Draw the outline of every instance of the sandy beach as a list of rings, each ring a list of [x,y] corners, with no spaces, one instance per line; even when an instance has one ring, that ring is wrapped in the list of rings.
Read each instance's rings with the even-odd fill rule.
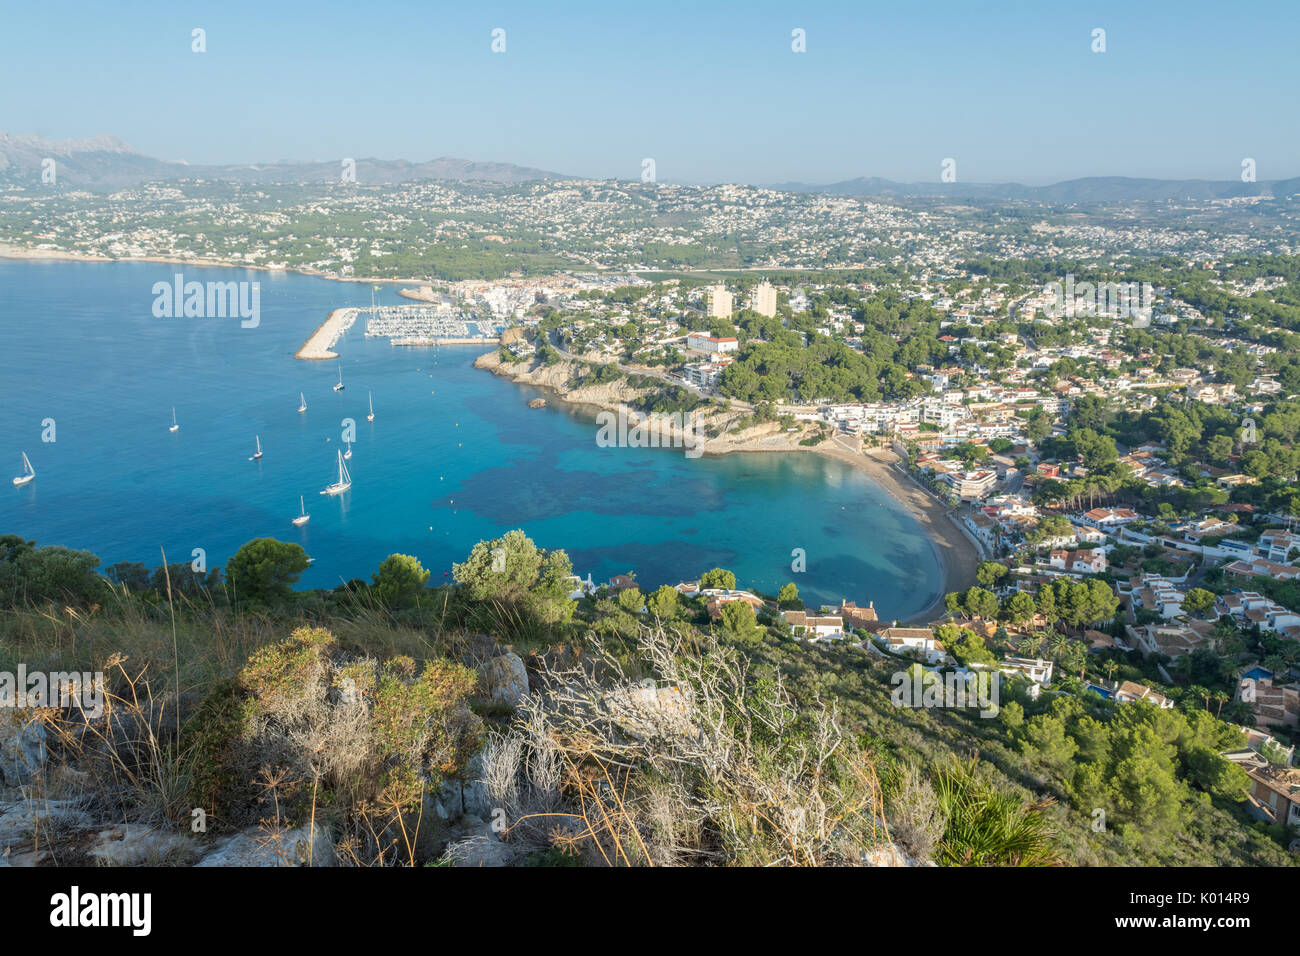
[[[927,625],[948,613],[942,597],[947,593],[964,590],[976,583],[976,570],[982,558],[975,545],[949,516],[951,511],[904,472],[898,456],[888,449],[871,449],[861,454],[830,448],[817,448],[817,452],[865,470],[875,482],[910,512],[926,532],[943,572],[943,591],[928,608],[901,624]]]
[[[830,457],[862,470],[915,518],[925,532],[941,568],[942,580],[938,595],[926,609],[899,624],[925,625],[946,615],[944,594],[965,589],[976,583],[975,573],[981,557],[978,549],[949,515],[951,510],[905,473],[897,455],[889,449],[851,450],[832,440],[813,447],[798,444],[804,433],[787,433],[776,423],[750,429],[743,440],[730,433],[704,440],[697,446],[706,455],[784,452],[812,453]],[[503,363],[496,353],[485,353],[474,362],[475,366],[517,381],[548,390],[564,403],[608,410],[617,408],[634,396],[622,382],[574,389],[566,387],[570,363],[562,362],[550,367],[531,368]]]

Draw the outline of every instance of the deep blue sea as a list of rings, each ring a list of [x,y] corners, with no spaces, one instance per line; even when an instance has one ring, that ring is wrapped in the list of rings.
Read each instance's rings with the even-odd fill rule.
[[[336,348],[341,362],[298,362],[292,355],[334,307],[369,305],[372,286],[290,274],[159,264],[0,261],[0,532],[93,551],[107,564],[119,561],[187,561],[201,547],[210,567],[223,563],[244,541],[264,535],[301,543],[315,560],[300,584],[319,588],[370,574],[393,551],[416,555],[438,582],[479,541],[521,527],[542,547],[567,549],[579,574],[600,580],[633,570],[644,589],[689,578],[717,565],[735,570],[741,585],[772,592],[793,579],[806,603],[874,600],[883,618],[906,618],[927,607],[943,586],[933,549],[915,521],[861,472],[814,455],[755,454],[687,459],[681,450],[598,448],[593,415],[571,409],[526,407],[540,393],[471,367],[482,347],[394,348],[385,339],[364,339],[364,315]],[[179,272],[189,281],[260,282],[260,325],[243,329],[238,318],[154,318],[152,285]],[[344,418],[356,421],[351,491],[333,499],[317,493],[335,478]],[[13,488],[25,450],[39,476],[26,487]],[[807,571],[791,573],[794,548],[806,551]],[[388,285],[376,296],[384,304],[404,303]],[[300,494],[311,522],[295,529]],[[42,441],[44,419],[54,419],[55,442]],[[376,421],[366,422],[367,390],[373,390]],[[259,434],[265,457],[250,461]],[[345,390],[332,391],[341,366]],[[180,429],[169,432],[173,405]],[[309,410],[297,413],[301,391]]]

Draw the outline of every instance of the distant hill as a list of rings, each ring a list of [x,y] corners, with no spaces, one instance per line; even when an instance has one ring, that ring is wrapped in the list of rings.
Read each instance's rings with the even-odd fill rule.
[[[0,131],[0,184],[30,185],[40,183],[43,161],[53,158],[59,187],[107,191],[151,181],[202,179],[254,184],[336,182],[340,178],[341,160],[227,165],[194,165],[144,156],[111,134],[84,139],[50,140],[32,134],[16,135]],[[1206,200],[1253,196],[1274,197],[1300,195],[1300,177],[1268,182],[1142,179],[1119,177],[1088,177],[1038,187],[1012,183],[901,183],[877,177],[862,177],[821,186],[792,181],[769,187],[786,191],[859,196],[946,197],[955,200],[1033,200],[1056,203],[1097,203],[1142,200]],[[564,174],[506,163],[478,162],[447,157],[422,162],[357,158],[355,175],[360,183],[400,183],[418,180],[474,181],[511,184],[530,181],[574,179]]]
[[[207,179],[256,184],[338,181],[342,159],[324,162],[284,162],[243,165],[195,165],[146,157],[112,135],[73,140],[50,140],[34,135],[13,135],[0,131],[0,183],[15,184],[40,183],[43,160],[53,159],[59,186],[95,190],[113,190],[144,182],[184,179]],[[447,157],[416,163],[405,160],[356,159],[356,177],[360,183],[397,183],[426,179],[509,183],[573,178],[557,173],[505,163],[477,162]]]
[[[811,185],[797,182],[778,184],[770,188],[788,191],[824,193],[851,196],[948,197],[957,200],[982,199],[1022,199],[1056,203],[1089,203],[1146,200],[1207,200],[1255,196],[1280,197],[1300,194],[1300,178],[1246,183],[1236,180],[1168,180],[1119,177],[1087,177],[1044,186],[1027,186],[1016,183],[989,184],[956,182],[902,183],[875,177],[859,177],[854,179],[826,185]]]

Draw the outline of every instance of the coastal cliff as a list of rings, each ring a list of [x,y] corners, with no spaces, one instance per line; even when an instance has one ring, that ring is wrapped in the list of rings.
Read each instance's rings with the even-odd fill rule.
[[[476,358],[474,365],[519,383],[546,389],[565,402],[613,411],[623,408],[639,408],[647,400],[669,386],[665,383],[644,386],[632,384],[626,375],[611,381],[585,383],[584,368],[594,364],[568,360],[546,365],[538,361],[511,362],[503,360],[499,352],[490,352]],[[815,451],[819,449],[848,451],[829,437],[812,445],[800,443],[821,434],[820,426],[803,421],[789,427],[778,421],[754,422],[752,412],[713,406],[702,406],[694,411],[696,449],[706,455],[748,451]]]

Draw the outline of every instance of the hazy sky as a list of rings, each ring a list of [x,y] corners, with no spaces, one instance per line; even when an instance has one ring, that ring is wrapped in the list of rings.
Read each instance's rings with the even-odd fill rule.
[[[441,156],[510,162],[591,177],[638,178],[643,157],[654,157],[660,182],[826,182],[871,175],[907,181],[938,179],[943,158],[954,157],[963,181],[1044,183],[1086,175],[1237,179],[1244,156],[1256,159],[1260,180],[1300,176],[1300,103],[1296,45],[1300,29],[1300,0],[1235,4],[1197,0],[1104,2],[903,0],[899,2],[574,3],[306,2],[5,2],[0,7],[0,129],[64,139],[112,132],[149,156],[212,163],[376,157],[421,160]],[[191,53],[191,30],[205,29],[207,52]],[[1106,53],[1092,53],[1092,30],[1106,29]],[[794,28],[806,30],[806,53],[790,50]],[[493,54],[491,31],[505,29],[506,52]]]

